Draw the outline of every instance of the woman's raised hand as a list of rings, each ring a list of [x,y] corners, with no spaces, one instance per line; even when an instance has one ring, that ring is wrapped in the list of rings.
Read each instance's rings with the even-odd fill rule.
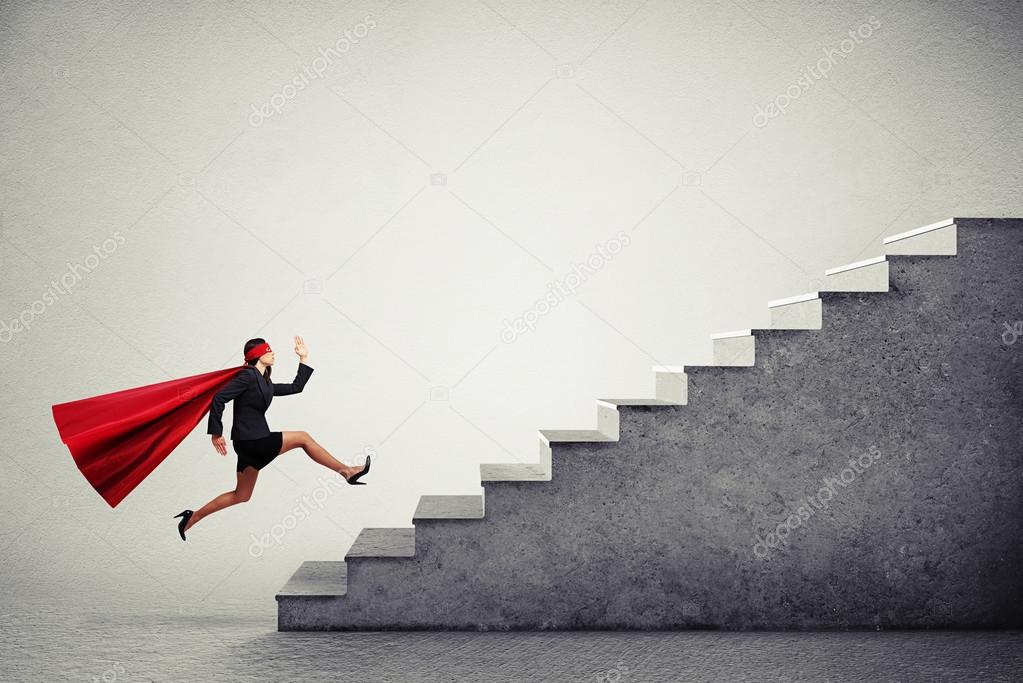
[[[298,356],[300,361],[303,362],[308,358],[308,351],[303,339],[299,336],[295,336],[294,341],[295,345],[294,350]]]

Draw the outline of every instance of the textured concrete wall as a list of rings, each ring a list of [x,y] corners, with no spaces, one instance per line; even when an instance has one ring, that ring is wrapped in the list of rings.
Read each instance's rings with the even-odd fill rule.
[[[755,368],[691,368],[688,407],[623,409],[621,443],[556,446],[552,482],[487,483],[485,519],[417,521],[415,558],[350,560],[347,597],[281,601],[281,628],[784,628],[1023,627],[1023,472],[1019,457],[1023,434],[1023,341],[1005,333],[1023,313],[1023,221],[964,221],[960,224],[958,257],[892,257],[890,293],[825,295],[823,331],[758,332]]]

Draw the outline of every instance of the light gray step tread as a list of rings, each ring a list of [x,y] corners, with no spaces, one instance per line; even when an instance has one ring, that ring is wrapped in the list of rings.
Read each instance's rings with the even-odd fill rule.
[[[675,402],[653,398],[637,398],[633,399],[597,399],[599,401],[617,406],[674,406],[683,405]]]
[[[883,243],[887,244],[907,239],[955,225],[955,218],[949,217],[936,222],[903,232],[887,236],[883,238]]]
[[[484,517],[483,495],[425,495],[421,497],[413,517],[413,523],[417,519],[475,519]]]
[[[480,463],[481,479],[485,481],[550,481],[552,472],[539,463],[528,464],[524,463]]]
[[[364,528],[354,542],[346,555],[346,559],[353,557],[410,557],[415,555],[415,528]]]
[[[342,561],[305,561],[291,577],[286,584],[276,595],[276,599],[289,598],[341,597],[347,593],[347,564]]]
[[[868,267],[882,265],[886,260],[886,255],[880,255],[838,266],[825,270],[825,276],[837,275],[842,273],[846,273]]]
[[[613,442],[617,440],[597,430],[579,429],[575,430],[567,429],[546,429],[539,432],[550,442]]]

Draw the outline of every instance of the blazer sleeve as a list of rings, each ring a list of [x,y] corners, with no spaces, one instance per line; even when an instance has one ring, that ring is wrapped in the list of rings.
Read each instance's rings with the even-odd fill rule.
[[[253,373],[246,369],[242,369],[218,392],[213,397],[210,407],[207,433],[213,435],[223,435],[222,414],[226,403],[243,393],[248,387],[253,377]]]
[[[273,392],[274,396],[289,395],[301,392],[314,369],[304,363],[300,362],[298,368],[296,376],[292,383],[273,383]]]

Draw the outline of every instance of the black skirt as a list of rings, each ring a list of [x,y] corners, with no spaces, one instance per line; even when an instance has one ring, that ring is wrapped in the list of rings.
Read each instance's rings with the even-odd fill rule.
[[[283,441],[282,431],[272,432],[267,436],[256,439],[246,440],[232,440],[233,447],[238,457],[236,470],[240,472],[250,465],[260,470],[276,458],[280,453]]]

